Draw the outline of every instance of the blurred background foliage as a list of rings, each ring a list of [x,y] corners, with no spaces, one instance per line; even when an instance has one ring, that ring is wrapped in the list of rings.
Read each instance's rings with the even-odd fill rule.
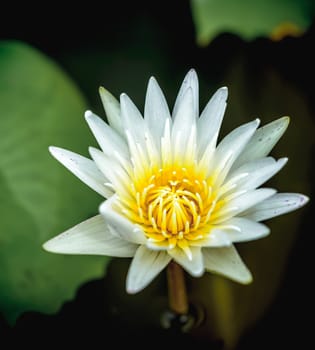
[[[104,259],[57,255],[45,253],[40,247],[53,233],[57,234],[66,228],[77,223],[77,217],[84,219],[93,213],[99,202],[98,196],[82,186],[79,181],[65,175],[62,167],[57,165],[47,153],[48,146],[55,143],[68,147],[78,148],[85,154],[89,143],[94,142],[81,118],[82,112],[87,105],[83,97],[72,83],[58,67],[47,58],[24,44],[16,42],[1,42],[0,47],[0,101],[1,109],[0,128],[1,132],[0,143],[0,175],[1,210],[0,233],[1,240],[0,249],[1,268],[0,279],[0,308],[9,321],[13,322],[24,311],[32,310],[55,313],[64,301],[73,297],[78,285],[90,278],[100,277],[104,272]]]
[[[147,289],[135,296],[126,295],[124,286],[129,260],[55,255],[41,251],[41,244],[50,237],[96,213],[101,198],[64,169],[48,153],[47,146],[53,144],[87,155],[87,146],[96,144],[83,120],[84,109],[91,109],[105,118],[98,94],[98,86],[103,85],[118,97],[121,92],[126,92],[143,111],[147,79],[154,74],[162,88],[171,107],[182,79],[189,68],[195,68],[199,76],[201,107],[205,104],[215,90],[222,85],[228,86],[230,95],[221,136],[239,124],[260,116],[263,124],[283,115],[291,115],[291,123],[288,130],[273,152],[276,157],[289,156],[290,162],[270,183],[281,191],[302,192],[312,197],[314,168],[312,164],[314,143],[314,54],[312,50],[315,38],[313,2],[288,0],[250,2],[246,1],[179,0],[146,5],[138,2],[90,7],[77,5],[74,11],[68,14],[64,8],[36,8],[43,15],[37,16],[28,9],[27,16],[12,25],[0,24],[0,198],[0,335],[13,343],[22,337],[28,346],[40,343],[37,334],[50,337],[52,344],[59,344],[62,339],[77,344],[113,340],[118,347],[128,339],[131,345],[137,344],[144,334],[158,346],[174,341],[181,347],[192,344],[218,349],[223,346],[240,349],[260,349],[293,346],[303,348],[311,341],[312,329],[306,319],[314,291],[310,281],[312,261],[312,238],[310,225],[313,208],[312,201],[306,208],[269,222],[273,234],[262,240],[239,245],[241,253],[254,275],[255,282],[246,288],[217,276],[209,275],[196,279],[187,276],[189,296],[200,323],[187,335],[160,328],[160,319],[167,307],[165,273],[161,274]]]
[[[236,1],[232,0],[223,0],[219,1],[207,0],[191,0],[191,4],[193,12],[193,16],[196,28],[197,42],[201,45],[206,45],[218,35],[223,32],[231,32],[240,35],[243,39],[248,40],[264,36],[276,41],[280,40],[287,36],[300,36],[306,31],[312,22],[315,9],[315,3],[311,0],[267,0],[263,1],[241,0]]]

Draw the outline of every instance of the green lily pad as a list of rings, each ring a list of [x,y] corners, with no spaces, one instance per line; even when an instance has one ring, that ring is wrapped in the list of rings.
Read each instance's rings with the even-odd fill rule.
[[[54,255],[44,251],[41,246],[46,240],[81,221],[95,214],[102,199],[78,180],[51,157],[48,151],[48,145],[56,145],[70,149],[82,154],[87,154],[87,146],[95,143],[84,121],[83,116],[86,104],[81,94],[67,76],[56,64],[33,48],[18,42],[1,42],[0,47],[0,154],[0,214],[0,310],[11,323],[24,311],[39,311],[45,313],[55,313],[65,301],[73,298],[78,287],[85,281],[103,276],[108,258],[104,257]]]
[[[191,0],[192,11],[196,29],[197,41],[201,46],[206,46],[210,42],[219,34],[223,32],[230,32],[240,35],[243,39],[248,40],[263,36],[270,37],[271,39],[278,40],[288,35],[297,36],[303,34],[311,23],[315,8],[313,0],[279,0],[275,1],[271,0],[260,1],[242,0]]]

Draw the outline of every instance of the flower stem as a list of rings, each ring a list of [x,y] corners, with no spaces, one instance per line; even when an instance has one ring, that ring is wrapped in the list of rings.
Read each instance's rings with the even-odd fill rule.
[[[188,314],[188,301],[186,289],[185,279],[184,272],[181,266],[172,260],[169,264],[167,270],[168,290],[168,294],[169,304],[170,310],[177,314]]]

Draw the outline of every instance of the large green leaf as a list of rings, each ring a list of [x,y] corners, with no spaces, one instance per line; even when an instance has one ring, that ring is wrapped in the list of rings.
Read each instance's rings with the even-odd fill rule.
[[[0,198],[0,309],[12,323],[18,315],[27,310],[33,310],[48,313],[56,312],[63,302],[73,297],[79,285],[86,281],[103,275],[108,258],[53,255],[42,250],[42,242],[95,213],[101,198],[69,173],[49,155],[48,146],[52,144],[72,149],[79,153],[85,154],[88,146],[93,143],[90,133],[84,122],[83,114],[85,106],[84,100],[76,88],[65,74],[52,61],[29,46],[16,42],[1,42],[0,47]]]
[[[266,36],[278,40],[287,35],[300,35],[307,29],[311,22],[314,12],[314,2],[311,0],[266,0],[262,1],[242,0],[191,0],[192,11],[196,28],[197,40],[200,45],[206,45],[218,35],[223,32],[231,32],[239,35],[247,40],[262,36]]]

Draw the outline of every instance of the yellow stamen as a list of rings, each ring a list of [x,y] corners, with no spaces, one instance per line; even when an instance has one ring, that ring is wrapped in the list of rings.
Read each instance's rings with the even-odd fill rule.
[[[170,166],[171,160],[165,156],[162,156],[162,168],[153,165],[151,169],[148,167],[142,170],[138,177],[132,180],[131,191],[125,195],[128,200],[124,199],[124,194],[119,195],[123,198],[120,202],[121,209],[133,222],[137,223],[149,239],[150,246],[154,246],[158,249],[172,249],[177,246],[182,249],[189,259],[193,258],[189,244],[204,239],[210,234],[213,226],[212,219],[219,220],[221,213],[226,214],[225,206],[226,200],[218,197],[218,191],[213,191],[211,179],[205,177],[206,172],[204,168],[194,165],[189,162],[183,166],[182,161]],[[161,140],[162,147],[167,148],[168,136],[166,131],[165,138]],[[144,157],[139,148],[137,156]]]

